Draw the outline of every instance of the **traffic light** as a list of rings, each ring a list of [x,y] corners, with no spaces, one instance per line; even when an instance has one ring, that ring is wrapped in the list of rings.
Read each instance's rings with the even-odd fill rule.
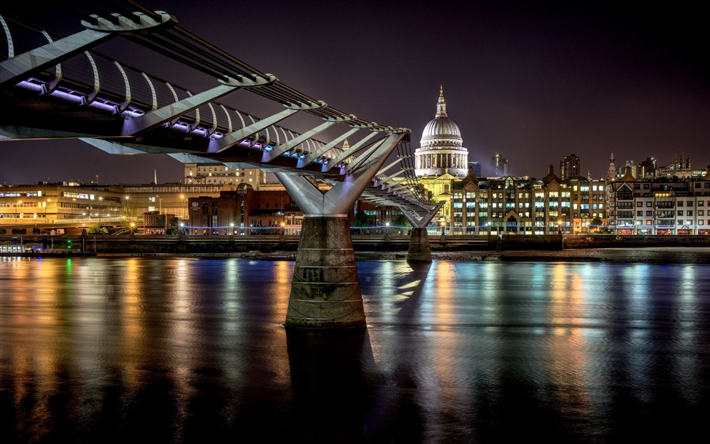
[[[69,239],[67,241],[67,249],[71,250],[72,246],[72,241],[73,240]]]

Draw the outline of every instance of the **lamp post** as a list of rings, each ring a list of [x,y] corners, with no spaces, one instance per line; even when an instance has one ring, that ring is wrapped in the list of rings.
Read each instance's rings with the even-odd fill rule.
[[[231,222],[230,225],[231,233],[229,234],[233,235],[235,234],[234,229],[234,222]]]

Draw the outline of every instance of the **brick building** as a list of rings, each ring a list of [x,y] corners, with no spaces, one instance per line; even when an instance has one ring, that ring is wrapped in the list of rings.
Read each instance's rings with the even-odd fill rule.
[[[247,185],[240,185],[236,191],[222,191],[219,197],[203,196],[188,199],[189,224],[187,228],[190,234],[218,234],[222,235],[235,234],[278,234],[282,229],[285,234],[292,234],[301,227],[303,215],[289,195],[285,190],[257,191]]]

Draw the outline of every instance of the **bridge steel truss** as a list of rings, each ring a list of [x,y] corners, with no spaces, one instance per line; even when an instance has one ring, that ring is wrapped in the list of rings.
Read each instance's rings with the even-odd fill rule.
[[[110,154],[151,154],[164,153],[184,163],[212,163],[234,168],[256,168],[275,173],[305,215],[293,278],[286,326],[305,328],[345,328],[365,326],[365,315],[346,215],[361,196],[377,205],[399,206],[414,228],[408,259],[415,261],[432,261],[425,227],[442,206],[430,204],[415,177],[408,129],[379,125],[333,108],[282,83],[276,76],[262,72],[178,26],[176,18],[166,12],[149,10],[133,1],[65,4],[86,29],[63,38],[14,16],[0,15],[0,21],[7,43],[7,56],[0,61],[0,140],[78,139]],[[211,76],[217,83],[213,88],[196,93],[92,51],[95,46],[118,36]],[[220,103],[218,99],[242,89],[283,105],[284,110],[262,119]],[[316,116],[324,122],[301,134],[277,124],[298,112]],[[326,143],[314,137],[334,125],[346,126],[348,131]],[[359,130],[369,133],[347,150],[340,145]],[[328,182],[332,187],[327,193],[319,190],[315,181]],[[16,48],[28,40],[29,49],[16,53]],[[396,160],[385,165],[396,149]]]

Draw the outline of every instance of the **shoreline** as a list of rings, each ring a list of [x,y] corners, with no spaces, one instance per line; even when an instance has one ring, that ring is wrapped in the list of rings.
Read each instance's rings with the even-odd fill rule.
[[[594,262],[627,263],[678,264],[710,264],[710,247],[652,247],[641,249],[616,248],[551,250],[513,250],[500,252],[480,251],[432,252],[432,260],[437,261],[450,261],[473,262],[484,261],[507,262]],[[249,252],[213,253],[102,253],[47,254],[29,253],[1,253],[0,257],[53,258],[61,258],[98,257],[102,258],[139,257],[170,258],[175,257],[208,258],[240,258],[254,260],[281,261],[295,261],[296,252],[279,251],[271,253],[251,251]],[[356,261],[373,260],[406,260],[407,252],[355,251]]]

